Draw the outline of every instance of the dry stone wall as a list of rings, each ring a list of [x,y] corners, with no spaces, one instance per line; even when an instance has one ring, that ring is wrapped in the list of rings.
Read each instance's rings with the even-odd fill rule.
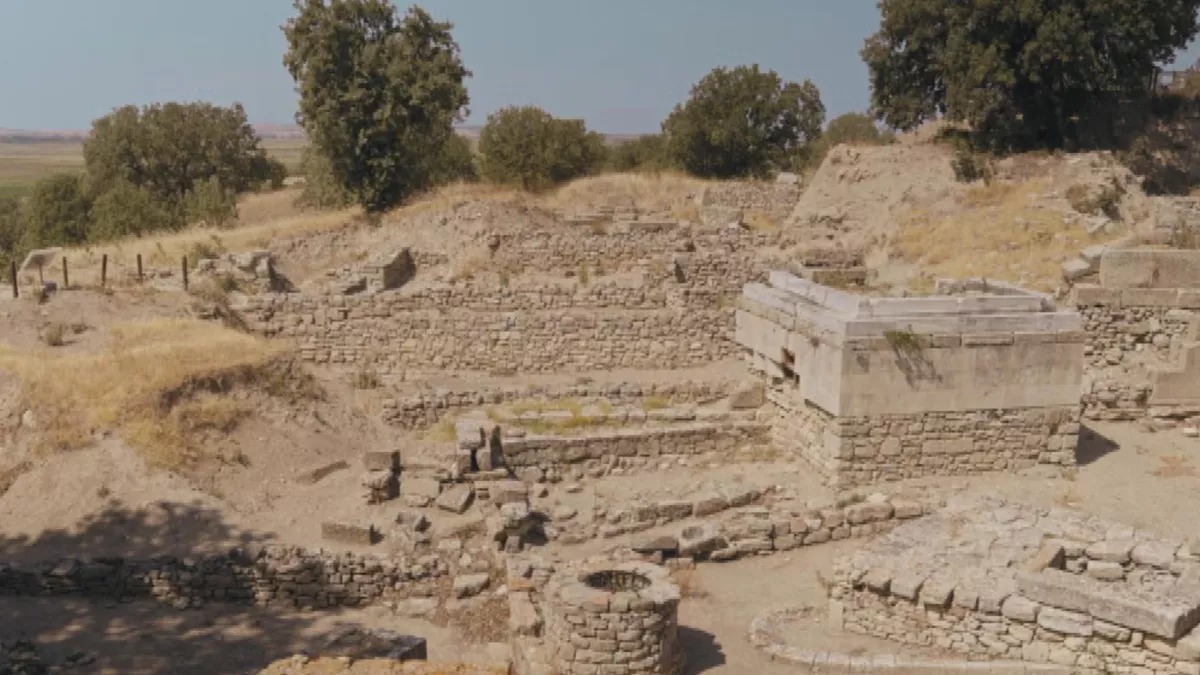
[[[1200,637],[1194,629],[1200,620],[1200,560],[1194,546],[1156,537],[1127,526],[1061,509],[1046,510],[990,499],[966,499],[916,523],[903,525],[864,549],[839,560],[831,598],[833,614],[847,630],[910,644],[951,650],[973,660],[1007,659],[1063,665],[1079,673],[1200,673]]]
[[[1099,287],[1076,287],[1074,301],[1084,320],[1084,328],[1089,338],[1084,351],[1092,368],[1120,365],[1133,352],[1152,351],[1163,358],[1169,358],[1172,349],[1187,333],[1189,322],[1195,318],[1200,307],[1200,290],[1172,289],[1107,289]]]
[[[701,220],[704,224],[723,225],[740,220],[752,211],[757,211],[773,221],[781,224],[786,221],[794,210],[803,193],[804,187],[797,181],[793,183],[741,182],[718,183],[706,187],[700,197]]]
[[[0,564],[0,596],[49,596],[80,595],[127,599],[153,599],[181,609],[219,602],[319,609],[368,605],[385,599],[435,596],[440,579],[450,574],[450,564],[435,553],[411,559],[390,559],[271,546],[256,552],[235,551],[225,555],[185,558],[162,557],[148,560],[128,560],[120,558],[67,559],[31,564]]]
[[[734,349],[727,336],[732,322],[732,309],[698,310],[551,309],[516,312],[457,309],[397,310],[393,293],[352,296],[264,295],[251,298],[239,311],[251,328],[268,336],[295,339],[302,359],[310,362],[374,368],[386,372],[406,369],[527,372],[607,370],[625,368],[682,368],[701,365],[732,356]]]

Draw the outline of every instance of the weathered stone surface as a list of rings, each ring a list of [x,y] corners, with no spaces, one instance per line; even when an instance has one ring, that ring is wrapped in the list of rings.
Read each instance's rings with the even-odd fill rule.
[[[455,485],[438,497],[435,503],[439,508],[459,514],[463,513],[469,508],[474,496],[474,492],[469,485]]]
[[[1094,560],[1088,562],[1086,570],[1088,574],[1094,578],[1105,581],[1118,581],[1124,579],[1125,573],[1123,566],[1119,563]]]
[[[1130,561],[1134,542],[1130,540],[1103,540],[1095,543],[1087,547],[1086,552],[1087,557],[1094,560],[1113,562],[1123,564]]]
[[[692,503],[693,515],[696,517],[701,517],[713,514],[728,508],[728,501],[724,496],[712,493],[697,496]]]
[[[1042,627],[1060,634],[1089,637],[1094,633],[1093,619],[1086,614],[1065,611],[1050,607],[1042,607],[1037,614],[1037,623]]]
[[[370,546],[376,542],[376,534],[374,529],[371,525],[364,526],[333,522],[326,522],[321,524],[321,535],[323,539],[339,543],[362,546]]]
[[[736,410],[741,410],[756,409],[762,407],[766,402],[766,387],[762,382],[757,381],[740,384],[729,397],[729,404],[731,409]]]
[[[898,498],[891,501],[894,511],[894,517],[898,519],[909,519],[919,517],[924,514],[924,507],[919,501]]]
[[[709,553],[725,546],[725,541],[716,525],[709,523],[702,523],[683,528],[678,535],[679,551],[680,556],[697,556]]]
[[[401,459],[399,451],[370,451],[363,454],[363,462],[365,470],[370,471],[381,471],[396,472],[400,471],[401,465]]]
[[[1162,569],[1169,569],[1176,560],[1176,553],[1180,547],[1177,543],[1160,540],[1151,540],[1138,543],[1131,552],[1131,558],[1135,563]]]
[[[452,591],[455,598],[463,598],[472,597],[482,592],[488,585],[490,580],[488,574],[484,573],[461,575],[454,578],[452,585]]]
[[[423,477],[411,476],[406,475],[401,482],[401,495],[423,497],[430,499],[435,499],[441,494],[441,483],[435,479]]]
[[[1001,614],[1007,618],[1019,621],[1030,622],[1036,621],[1040,607],[1038,603],[1018,595],[1014,595],[1007,598],[1003,603],[1001,607]]]
[[[889,503],[875,503],[866,502],[854,505],[846,509],[846,517],[850,524],[855,525],[877,522],[890,519],[894,512],[894,507]]]
[[[891,593],[896,596],[910,600],[916,600],[921,588],[928,576],[918,572],[900,572],[893,575],[891,585]]]
[[[658,552],[667,553],[676,553],[679,549],[679,540],[672,536],[663,535],[661,536],[651,536],[635,539],[630,546],[632,550],[638,553],[647,554]]]

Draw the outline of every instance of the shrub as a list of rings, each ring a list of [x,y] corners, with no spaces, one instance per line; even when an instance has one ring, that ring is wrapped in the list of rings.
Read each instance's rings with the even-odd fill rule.
[[[436,156],[431,171],[431,184],[436,185],[444,185],[459,182],[470,182],[478,179],[478,173],[475,154],[468,139],[456,133],[449,137],[441,153]]]
[[[976,153],[968,145],[960,145],[956,151],[952,164],[956,179],[960,182],[990,181],[993,174],[990,160]]]
[[[611,171],[620,172],[658,171],[670,169],[672,164],[667,153],[666,140],[662,134],[651,134],[618,143],[608,149],[606,168]]]
[[[55,245],[72,245],[87,241],[90,227],[90,213],[91,205],[85,192],[81,177],[73,174],[58,174],[42,180],[35,184],[26,208],[26,245],[31,248]]]
[[[121,179],[111,189],[97,197],[92,208],[91,240],[111,239],[126,236],[140,236],[147,233],[180,226],[183,220],[166,205],[162,204],[147,190]]]
[[[195,186],[186,196],[184,202],[184,210],[189,221],[195,224],[203,224],[210,227],[223,228],[235,221],[237,217],[237,199],[235,191],[224,188],[219,179],[214,176],[199,182]]]
[[[1079,213],[1091,215],[1105,215],[1115,220],[1120,218],[1120,201],[1125,191],[1117,185],[1104,186],[1097,192],[1085,185],[1072,185],[1066,192],[1066,197],[1073,208]]]
[[[595,172],[602,166],[605,158],[604,140],[600,134],[588,131],[582,121],[557,119],[539,108],[529,106],[504,108],[490,115],[480,137],[481,172],[484,178],[495,183],[516,185],[528,190],[539,190]]]
[[[329,160],[311,145],[304,150],[301,162],[302,172],[305,179],[302,193],[298,200],[298,204],[305,207],[321,209],[344,208],[353,202],[352,196],[339,182],[333,172]]]

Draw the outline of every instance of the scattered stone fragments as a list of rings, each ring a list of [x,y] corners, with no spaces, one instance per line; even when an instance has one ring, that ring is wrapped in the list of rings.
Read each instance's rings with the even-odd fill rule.
[[[365,526],[334,522],[326,522],[321,524],[321,535],[323,539],[337,543],[361,546],[369,546],[375,544],[378,540],[378,534],[373,526]]]

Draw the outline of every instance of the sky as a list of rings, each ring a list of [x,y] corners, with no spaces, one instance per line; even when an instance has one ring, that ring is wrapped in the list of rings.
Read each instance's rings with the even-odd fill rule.
[[[437,18],[451,21],[472,78],[467,82],[472,102],[468,124],[483,124],[488,113],[507,105],[535,104],[560,117],[584,118],[592,129],[609,133],[652,133],[676,104],[686,98],[692,85],[714,67],[756,63],[792,81],[812,80],[819,88],[830,116],[867,109],[869,98],[867,71],[858,54],[864,39],[878,27],[876,0],[425,0],[420,3]],[[289,0],[0,0],[0,127],[31,130],[87,130],[92,120],[123,104],[204,100],[220,104],[243,103],[252,122],[291,123],[297,106],[293,83],[281,62],[286,46],[280,27],[295,10]],[[1190,65],[1200,53],[1195,44],[1179,61]]]

